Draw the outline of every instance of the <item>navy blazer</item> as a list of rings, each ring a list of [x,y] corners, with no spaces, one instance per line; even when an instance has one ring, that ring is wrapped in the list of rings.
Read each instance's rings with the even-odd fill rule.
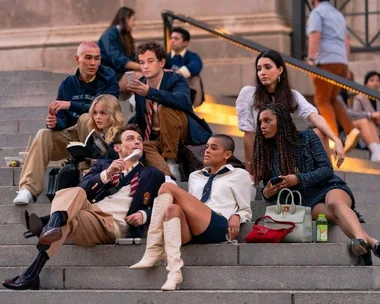
[[[174,57],[172,59],[170,51],[167,55],[167,56],[165,68],[176,70],[182,67],[182,66],[186,66],[190,73],[192,77],[200,74],[203,65],[200,57],[194,52],[192,52],[188,50],[186,50],[186,52],[184,56],[180,62],[179,62],[179,66],[173,67],[177,62],[175,62]]]
[[[147,215],[147,223],[149,223],[154,199],[157,197],[159,188],[165,181],[164,173],[153,167],[148,167],[142,166],[140,173],[138,187],[132,201],[128,214],[136,213],[139,210],[144,210]],[[105,184],[101,181],[100,174],[101,172],[109,167],[113,160],[98,159],[94,166],[92,166],[89,172],[84,177],[79,186],[85,190],[87,195],[87,198],[92,204],[105,198],[107,190],[113,188],[112,182]]]
[[[133,123],[138,125],[143,134],[145,133],[146,123],[145,119],[146,103],[146,98],[170,108],[171,108],[185,112],[187,115],[189,126],[189,136],[191,144],[201,144],[206,143],[213,133],[205,120],[200,118],[194,113],[190,98],[190,90],[186,79],[178,73],[170,72],[164,72],[163,78],[161,82],[160,89],[149,88],[148,95],[145,97],[135,94],[136,108],[136,113],[129,121],[129,123]],[[146,84],[146,78],[144,77],[139,80]]]
[[[127,70],[124,66],[130,61],[135,61],[135,55],[131,54],[128,56],[125,54],[124,47],[120,39],[120,34],[118,29],[115,25],[107,29],[102,35],[99,40],[98,43],[101,53],[101,64],[111,68],[117,73],[123,73]]]

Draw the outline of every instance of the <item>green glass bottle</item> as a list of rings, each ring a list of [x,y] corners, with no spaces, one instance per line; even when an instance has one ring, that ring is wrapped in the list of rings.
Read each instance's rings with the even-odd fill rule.
[[[317,230],[317,242],[327,242],[328,240],[328,224],[325,214],[319,214],[317,220],[316,224]]]

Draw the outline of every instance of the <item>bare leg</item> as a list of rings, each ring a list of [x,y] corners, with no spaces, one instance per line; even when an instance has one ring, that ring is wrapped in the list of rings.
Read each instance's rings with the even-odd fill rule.
[[[362,138],[366,144],[367,145],[373,143],[379,143],[379,137],[377,131],[377,129],[374,123],[365,118],[364,118],[357,120],[353,121],[354,126],[360,130]]]
[[[316,220],[319,214],[325,214],[326,218],[329,222],[331,222],[340,227],[345,234],[349,239],[354,238],[354,234],[353,236],[350,231],[346,229],[345,228],[340,222],[338,218],[337,218],[326,204],[322,202],[318,204],[313,208],[312,212],[312,216],[313,220]]]
[[[173,197],[173,203],[179,206],[184,214],[192,235],[198,235],[204,232],[207,228],[210,222],[211,216],[211,209],[202,202],[190,194],[179,187],[171,183],[164,183],[159,190],[159,194],[166,193],[170,193]],[[170,216],[168,213],[168,217]]]
[[[369,236],[363,229],[357,217],[351,208],[352,202],[350,197],[345,191],[338,189],[334,189],[329,191],[326,195],[326,204],[332,212],[339,220],[338,224],[343,229],[341,230],[350,232],[347,235],[349,238],[351,234],[356,238],[362,239],[368,243],[373,247],[377,241],[377,240]]]

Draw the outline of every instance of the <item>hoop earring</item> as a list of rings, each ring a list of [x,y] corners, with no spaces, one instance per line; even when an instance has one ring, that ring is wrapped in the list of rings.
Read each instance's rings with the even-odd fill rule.
[[[279,84],[281,79],[280,76],[280,74],[277,79],[278,81]]]

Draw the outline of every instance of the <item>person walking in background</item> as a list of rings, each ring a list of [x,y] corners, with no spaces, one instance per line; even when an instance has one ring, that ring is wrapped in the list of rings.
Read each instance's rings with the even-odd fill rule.
[[[307,33],[309,37],[307,63],[342,77],[347,77],[348,67],[349,42],[346,32],[346,23],[343,15],[330,4],[328,0],[313,0],[314,8],[310,14],[307,27]],[[337,99],[340,88],[318,78],[313,79],[315,90],[315,104],[318,109],[320,114],[324,117],[336,136],[338,136],[338,132],[337,119],[346,134],[345,149],[346,152],[355,147],[359,140],[360,132],[353,124],[345,108]]]
[[[119,81],[120,92],[128,92],[126,87],[127,83],[127,79],[123,76],[126,71],[130,71],[141,72],[140,67],[135,58],[135,54],[134,39],[132,35],[132,31],[135,25],[135,12],[133,9],[126,7],[120,7],[110,25],[100,38],[98,44],[101,51],[101,64],[111,68],[115,71],[117,80]],[[140,72],[137,77],[138,78],[142,77]]]

